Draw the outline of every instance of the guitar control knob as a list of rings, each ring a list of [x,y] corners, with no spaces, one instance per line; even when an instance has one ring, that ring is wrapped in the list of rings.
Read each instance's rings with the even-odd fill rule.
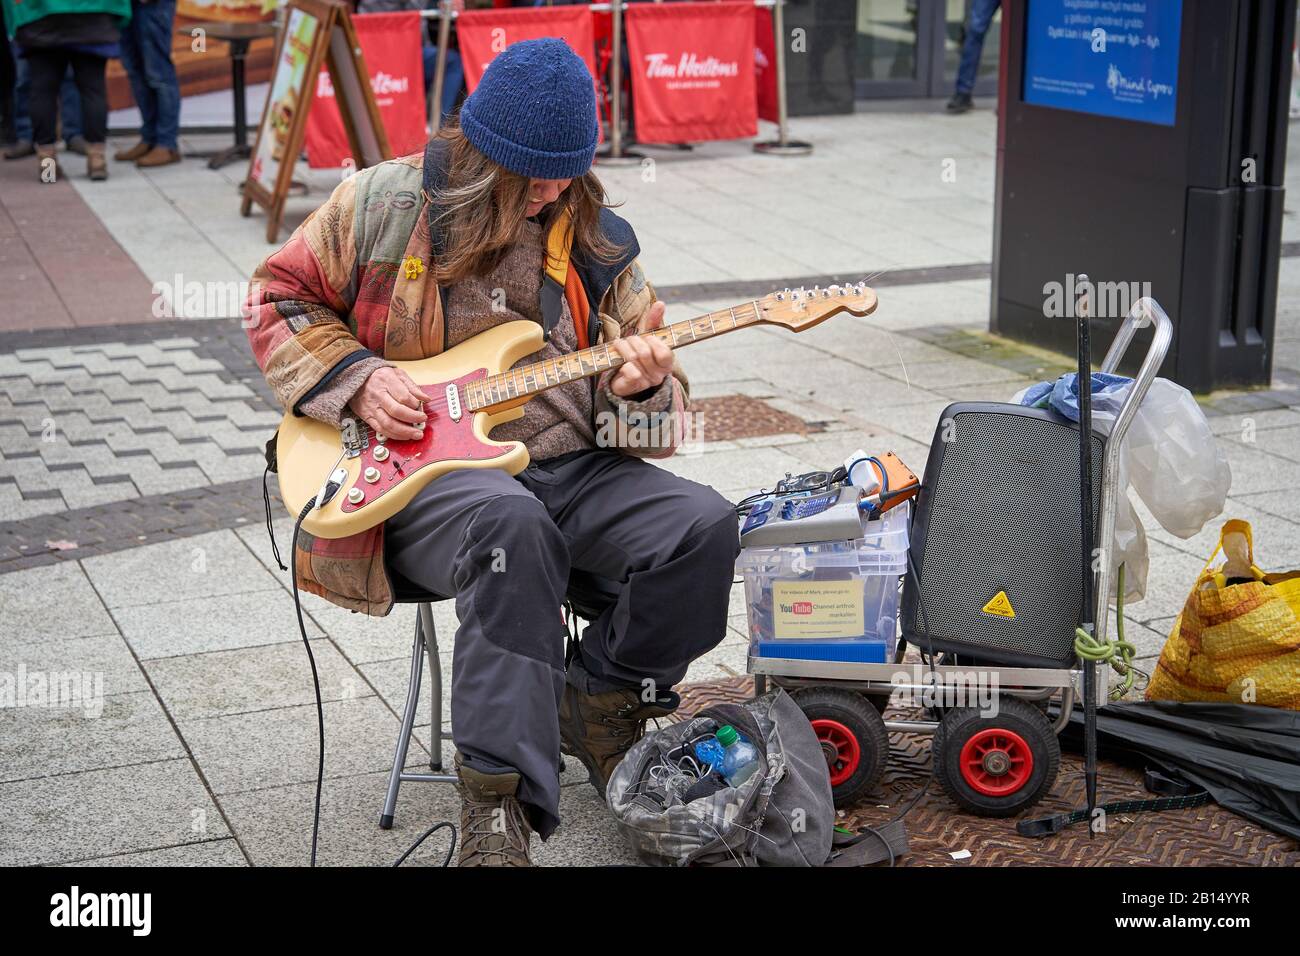
[[[369,483],[373,483],[377,482],[380,476],[380,473],[376,467],[367,467],[363,474],[364,480]]]
[[[349,502],[354,505],[360,504],[364,499],[365,495],[363,490],[354,486],[353,488],[348,491],[347,497]]]
[[[374,449],[373,456],[374,460],[378,462],[382,462],[388,459],[389,455],[388,449],[385,446],[381,445]]]
[[[375,438],[378,443],[382,445],[387,442],[387,436],[381,433],[376,433]]]

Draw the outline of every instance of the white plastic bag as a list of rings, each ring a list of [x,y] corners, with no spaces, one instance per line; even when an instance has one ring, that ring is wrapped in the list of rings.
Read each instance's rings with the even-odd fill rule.
[[[1185,539],[1198,534],[1206,523],[1222,512],[1231,483],[1230,466],[1198,404],[1188,390],[1166,379],[1157,378],[1152,383],[1126,435],[1124,453],[1132,485],[1157,520],[1170,533]]]
[[[1163,528],[1184,539],[1198,534],[1206,522],[1222,512],[1231,483],[1230,465],[1192,394],[1172,381],[1156,377],[1131,422],[1121,450],[1113,546],[1112,569],[1125,564],[1125,602],[1136,602],[1144,597],[1149,564],[1146,535],[1128,493],[1130,483]],[[1094,392],[1091,411],[1095,430],[1108,435],[1132,384],[1115,381]],[[1032,390],[1041,398],[1048,394],[1038,385],[1020,391],[1011,401],[1018,403]],[[1112,599],[1118,576],[1112,576]],[[1069,398],[1069,389],[1057,389],[1062,394]],[[1073,407],[1057,409],[1069,414]],[[1068,416],[1077,420],[1077,410]]]

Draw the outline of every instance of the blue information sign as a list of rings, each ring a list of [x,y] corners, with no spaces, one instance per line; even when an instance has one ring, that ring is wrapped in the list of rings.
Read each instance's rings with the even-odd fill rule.
[[[1170,126],[1175,122],[1182,0],[1029,0],[1024,65],[1023,98],[1026,103]]]

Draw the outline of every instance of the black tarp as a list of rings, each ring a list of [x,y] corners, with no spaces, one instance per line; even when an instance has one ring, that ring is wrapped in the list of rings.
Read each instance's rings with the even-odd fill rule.
[[[1138,766],[1158,767],[1170,776],[1208,790],[1219,805],[1276,832],[1300,841],[1300,713],[1257,705],[1148,701],[1112,703],[1097,711],[1098,750],[1103,757]],[[1063,746],[1082,752],[1082,710],[1076,707],[1061,737]]]

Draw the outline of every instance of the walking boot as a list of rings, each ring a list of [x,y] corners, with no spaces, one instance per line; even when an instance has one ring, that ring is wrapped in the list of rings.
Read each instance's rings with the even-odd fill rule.
[[[142,140],[129,148],[117,151],[114,155],[115,160],[121,162],[133,162],[146,154],[153,148],[152,145]]]
[[[136,159],[136,166],[144,168],[156,167],[181,162],[181,156],[178,150],[160,146],[153,146],[150,150]]]
[[[104,143],[86,143],[87,169],[89,179],[93,181],[105,181],[108,177],[108,169]]]
[[[946,105],[946,111],[951,114],[958,114],[966,112],[972,109],[974,104],[971,95],[968,93],[956,92]]]
[[[28,140],[19,140],[4,149],[3,154],[4,159],[9,160],[25,158],[36,154],[36,149],[32,141]]]
[[[57,148],[55,144],[45,146],[37,146],[35,150],[38,158],[38,176],[41,182],[53,182],[63,178],[63,171],[57,160]]]
[[[457,753],[455,759],[461,797],[459,867],[484,866],[531,867],[530,842],[532,830],[516,794],[521,777],[515,772],[488,774],[463,765],[461,755]]]
[[[679,696],[671,691],[661,693],[651,702],[643,701],[638,688],[625,688],[589,695],[566,683],[560,707],[561,751],[580,760],[588,771],[590,781],[603,801],[610,777],[629,749],[644,735],[646,721],[651,718],[668,716],[674,712],[680,702]]]

